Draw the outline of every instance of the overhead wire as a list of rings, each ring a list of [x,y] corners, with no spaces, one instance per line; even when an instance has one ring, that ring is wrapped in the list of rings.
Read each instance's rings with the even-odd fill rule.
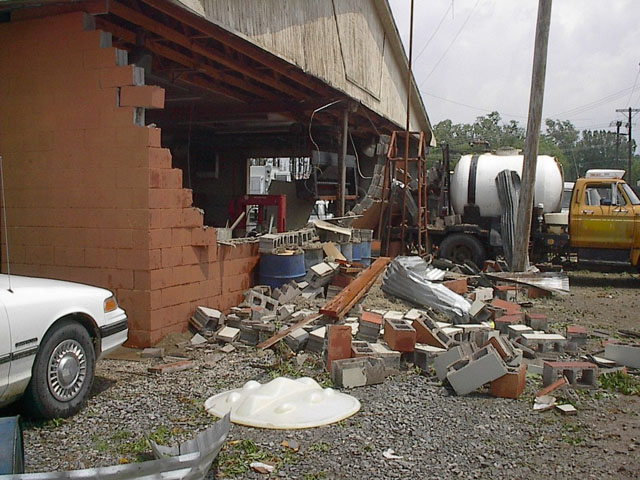
[[[438,66],[447,54],[455,42],[475,11],[477,7],[482,0],[477,0],[474,6],[460,28],[446,49],[436,63],[430,72],[422,81],[419,85],[419,89],[426,82],[434,72]]]
[[[578,107],[554,114],[549,117],[559,118],[561,116],[568,116],[577,115],[587,111],[617,100],[625,95],[634,87],[629,87],[622,90],[596,100]]]
[[[314,115],[320,111],[325,109],[338,103],[342,101],[343,100],[339,99],[329,103],[314,110],[313,111],[310,117],[310,119],[308,131],[310,139],[313,144],[316,148],[317,151],[320,152],[319,146],[318,146],[313,137],[311,131]]]
[[[417,55],[415,56],[414,61],[417,61],[418,59],[426,49],[427,47],[433,39],[440,28],[448,13],[452,8],[453,6],[453,0],[445,12],[441,19],[436,28],[425,44]]]
[[[640,66],[639,64],[639,68],[635,78],[633,86],[628,99],[627,104],[630,105],[631,99],[636,87],[638,79],[640,75]]]

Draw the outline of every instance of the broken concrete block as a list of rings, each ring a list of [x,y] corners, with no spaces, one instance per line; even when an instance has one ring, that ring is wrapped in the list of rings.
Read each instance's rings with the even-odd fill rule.
[[[571,343],[575,343],[576,345],[583,346],[587,343],[588,337],[588,333],[585,327],[578,325],[568,325],[566,328],[566,333],[567,341]]]
[[[195,366],[194,362],[190,360],[183,360],[177,362],[150,367],[148,368],[148,372],[153,373],[162,374],[166,374],[181,371],[192,368]]]
[[[435,358],[442,353],[446,352],[446,350],[441,348],[436,347],[429,345],[420,344],[416,344],[414,352],[414,356],[413,361],[414,365],[424,371],[428,370],[430,365],[434,363]]]
[[[530,333],[523,333],[521,336],[521,344],[540,352],[547,352],[551,351],[562,352],[567,342],[565,337],[561,335],[555,334],[537,333],[534,332]]]
[[[423,312],[420,310],[416,309],[412,309],[405,313],[405,314],[403,318],[412,322],[419,318],[423,317]]]
[[[309,338],[309,334],[303,328],[299,328],[292,331],[287,335],[284,338],[285,343],[290,347],[292,351],[296,352],[303,349]]]
[[[598,368],[596,365],[590,362],[545,362],[543,364],[543,385],[546,386],[553,384],[559,377],[564,377],[572,388],[597,388]]]
[[[237,314],[229,314],[226,318],[226,325],[234,328],[239,328],[241,324],[242,320]]]
[[[236,348],[231,344],[227,344],[220,348],[220,350],[221,352],[226,353],[230,353],[236,350]]]
[[[164,356],[164,348],[146,348],[142,350],[140,354],[141,358],[160,358]]]
[[[617,364],[626,366],[632,368],[640,368],[640,345],[636,344],[608,343],[605,346],[605,356],[607,359],[615,361]]]
[[[453,388],[458,395],[465,395],[479,388],[486,383],[493,381],[507,374],[508,370],[506,365],[492,346],[489,345],[479,350],[469,357],[466,357],[449,366],[446,377]]]
[[[490,305],[500,309],[505,310],[507,315],[522,313],[519,305],[511,302],[503,300],[499,298],[494,298]]]
[[[510,339],[516,339],[520,338],[524,334],[528,334],[533,332],[533,328],[532,330],[531,327],[524,325],[517,324],[513,325],[509,325],[506,330],[508,335]]]
[[[288,320],[295,312],[295,305],[289,304],[285,304],[279,306],[276,313],[276,320],[282,322]]]
[[[577,415],[577,410],[573,405],[569,404],[562,404],[560,405],[556,405],[555,408],[560,411],[563,415]]]
[[[506,398],[517,399],[524,392],[526,385],[526,379],[527,365],[523,364],[517,368],[509,368],[507,373],[503,376],[491,382],[491,394],[496,397],[501,398]]]
[[[302,297],[308,300],[312,300],[316,298],[322,298],[324,295],[324,288],[322,287],[312,287],[310,286],[306,288],[305,289],[302,294]]]
[[[511,325],[516,325],[523,324],[524,320],[524,314],[516,314],[514,315],[504,315],[495,319],[494,322],[495,328],[502,334],[508,334],[508,327]]]
[[[494,292],[496,296],[500,299],[505,301],[510,302],[516,299],[519,287],[512,285],[499,285],[494,287]]]
[[[274,289],[272,297],[278,301],[280,305],[290,302],[302,293],[298,286],[295,282],[291,282],[283,285],[281,287]]]
[[[371,343],[370,347],[374,352],[374,356],[383,360],[387,371],[399,371],[400,369],[401,353],[397,351],[391,350],[386,344],[380,343]]]
[[[238,340],[241,333],[240,329],[227,326],[225,326],[216,331],[215,336],[216,340],[225,342],[226,343],[230,343]]]
[[[512,359],[517,355],[515,349],[509,341],[508,338],[502,337],[493,337],[489,339],[489,343],[494,347],[503,360],[508,361]]]
[[[472,304],[468,315],[472,318],[475,323],[479,323],[487,321],[491,319],[492,315],[485,303],[479,300],[475,300]]]
[[[247,291],[245,295],[245,301],[252,309],[256,307],[260,307],[264,309],[267,313],[275,313],[280,302],[258,291],[252,289]]]
[[[470,343],[464,343],[459,345],[458,345],[451,348],[447,351],[439,355],[434,361],[434,369],[436,370],[436,374],[441,381],[446,378],[448,367],[452,364],[467,356],[471,356],[475,350]]]
[[[429,317],[423,316],[413,322],[413,326],[416,331],[416,342],[434,346],[439,348],[448,349],[454,344],[454,340],[440,329]]]
[[[334,273],[335,269],[326,262],[321,262],[310,267],[310,269],[313,273],[319,277],[329,276]]]
[[[526,325],[530,326],[534,330],[540,330],[545,331],[548,327],[548,320],[546,315],[541,313],[525,313],[525,319]]]
[[[413,327],[409,325],[403,320],[387,318],[385,320],[384,339],[391,349],[402,352],[410,352],[414,350],[416,342],[416,331]]]
[[[389,319],[394,320],[403,320],[404,316],[404,314],[399,311],[392,310],[385,312],[383,315],[383,326],[385,321]]]
[[[363,357],[359,358],[350,358],[332,361],[331,378],[335,386],[346,388],[351,388],[382,383],[386,375],[384,363],[382,359],[373,357]]]
[[[331,363],[335,360],[349,358],[351,357],[351,327],[344,325],[327,325],[327,370],[331,372]]]
[[[478,301],[487,302],[492,300],[494,296],[493,288],[489,287],[477,287],[474,292],[475,296],[475,300]]]
[[[194,346],[203,344],[207,343],[207,339],[205,338],[201,335],[196,333],[190,340],[191,345],[195,345]]]

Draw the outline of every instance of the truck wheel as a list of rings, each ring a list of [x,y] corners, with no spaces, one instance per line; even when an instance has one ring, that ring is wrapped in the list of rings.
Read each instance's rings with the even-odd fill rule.
[[[440,256],[446,258],[459,264],[463,264],[468,259],[481,268],[484,263],[486,256],[484,248],[478,239],[472,235],[462,234],[453,234],[446,237],[440,244]]]
[[[55,325],[49,333],[44,338],[34,363],[31,380],[25,392],[27,410],[35,417],[48,418],[68,417],[78,412],[87,400],[92,387],[94,378],[95,358],[94,348],[88,332],[79,324],[71,320],[65,320]]]

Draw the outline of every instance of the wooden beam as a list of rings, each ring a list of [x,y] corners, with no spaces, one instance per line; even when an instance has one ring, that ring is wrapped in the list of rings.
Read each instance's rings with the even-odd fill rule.
[[[391,260],[389,257],[379,257],[369,268],[365,270],[353,281],[320,309],[320,313],[331,317],[340,319],[348,313],[355,305],[368,291],[372,287],[376,280]]]
[[[293,331],[306,325],[322,317],[319,313],[305,317],[304,319],[283,331],[278,333],[261,343],[257,345],[257,348],[263,350],[272,346],[282,339],[287,335]]]
[[[166,14],[179,19],[196,30],[207,34],[253,60],[279,72],[283,76],[324,96],[335,96],[335,91],[320,81],[314,79],[295,67],[273,55],[215,24],[206,19],[192,14],[183,8],[164,0],[141,0],[145,3]]]
[[[255,81],[279,90],[295,98],[301,98],[305,95],[299,91],[273,79],[242,64],[213,51],[212,49],[205,47],[188,36],[181,33],[170,27],[152,19],[146,15],[116,2],[110,4],[109,12],[142,27],[149,31],[183,47],[208,59],[249,77]],[[226,81],[229,83],[234,83],[229,79],[239,80],[234,77],[229,76]],[[255,89],[260,88],[256,85]]]

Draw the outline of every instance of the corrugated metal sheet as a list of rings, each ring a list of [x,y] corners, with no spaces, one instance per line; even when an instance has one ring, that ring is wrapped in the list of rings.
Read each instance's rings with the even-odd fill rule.
[[[386,0],[245,0],[241,1],[217,0],[201,0],[208,20],[244,38],[275,55],[299,67],[307,73],[321,79],[331,86],[358,100],[377,113],[403,127],[406,120],[406,77],[407,61]],[[428,118],[421,99],[414,94],[412,104],[412,129],[431,131]],[[187,0],[192,3],[199,0]]]

